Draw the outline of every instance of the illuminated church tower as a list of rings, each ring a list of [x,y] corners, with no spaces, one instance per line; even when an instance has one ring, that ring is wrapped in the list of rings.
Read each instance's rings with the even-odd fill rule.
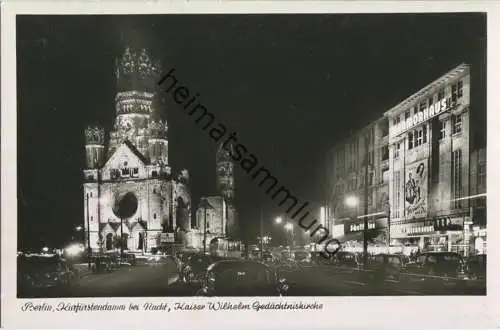
[[[157,101],[157,83],[160,79],[160,64],[152,60],[145,49],[138,51],[127,48],[121,58],[117,59],[115,71],[117,86],[115,101],[116,114],[106,151],[105,130],[95,126],[87,128],[85,132],[86,142],[86,169],[84,169],[84,219],[87,242],[93,250],[112,251],[118,248],[134,252],[148,252],[167,248],[178,241],[176,212],[185,211],[190,214],[190,196],[184,176],[172,177],[168,154],[168,126],[166,120],[162,119]]]
[[[217,147],[216,158],[216,167],[217,189],[220,195],[222,196],[224,205],[224,217],[226,220],[225,232],[228,237],[233,237],[235,234],[237,223],[237,216],[234,204],[235,193],[234,164],[231,156],[232,144],[225,146],[221,144]]]

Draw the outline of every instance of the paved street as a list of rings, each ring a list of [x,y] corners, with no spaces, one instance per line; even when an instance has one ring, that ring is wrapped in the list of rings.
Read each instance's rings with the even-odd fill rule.
[[[366,273],[345,269],[341,269],[329,266],[311,267],[302,267],[301,270],[293,272],[282,272],[282,276],[288,279],[290,286],[289,295],[298,295],[333,296],[337,295],[346,296],[401,295],[481,295],[486,293],[484,282],[480,283],[472,281],[465,282],[456,280],[444,280],[441,278],[423,278],[420,276],[402,276],[400,280],[386,280],[382,283],[374,284],[367,278]]]
[[[485,294],[485,288],[484,283],[470,281],[468,286],[457,280],[447,280],[432,278],[423,279],[418,276],[402,276],[400,280],[387,280],[376,285],[372,284],[363,272],[337,268],[328,265],[304,267],[291,271],[280,271],[280,276],[288,280],[290,288],[288,292],[289,296],[357,296],[380,295],[460,295],[467,294],[476,295]],[[176,296],[193,296],[194,291],[178,281],[178,274],[176,266],[172,260],[166,263],[157,265],[140,265],[133,267],[125,267],[110,273],[92,274],[84,277],[64,296],[87,297],[101,297]]]
[[[110,273],[96,274],[92,274],[84,277],[74,286],[69,294],[70,296],[91,297],[97,297],[101,296],[112,297],[135,296],[162,296],[175,295],[175,285],[171,285],[178,279],[178,274],[176,265],[172,262],[155,265],[139,265],[134,267],[128,266],[119,269]]]

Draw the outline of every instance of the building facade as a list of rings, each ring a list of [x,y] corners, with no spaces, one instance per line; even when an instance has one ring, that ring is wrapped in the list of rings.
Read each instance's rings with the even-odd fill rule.
[[[389,121],[389,190],[391,209],[390,233],[391,243],[399,242],[404,244],[417,245],[422,250],[467,252],[464,240],[464,228],[471,223],[469,194],[470,184],[469,176],[470,142],[469,128],[470,116],[470,69],[465,63],[452,70],[409,97],[385,113]]]
[[[326,207],[326,220],[330,233],[339,233],[339,226],[343,226],[345,239],[362,241],[362,234],[364,227],[364,218],[368,216],[368,224],[371,231],[371,238],[387,235],[389,183],[388,123],[386,118],[380,118],[347,138],[333,147],[327,154]]]
[[[116,61],[116,70],[117,92],[115,99],[116,117],[107,143],[104,129],[96,126],[88,127],[85,131],[86,167],[83,171],[84,226],[86,235],[86,244],[93,250],[110,251],[122,247],[126,250],[147,252],[160,248],[167,243],[174,243],[184,239],[178,232],[190,231],[189,219],[191,200],[187,184],[189,176],[186,170],[177,177],[172,176],[168,155],[168,124],[161,118],[156,100],[157,82],[160,77],[160,66],[150,58],[145,49],[137,53],[127,47],[121,59]]]
[[[330,232],[334,232],[332,226],[344,225],[345,240],[354,232],[363,232],[363,221],[357,215],[366,213],[375,220],[368,223],[370,232],[386,227],[386,243],[390,246],[413,246],[423,251],[454,251],[467,255],[471,253],[486,253],[486,149],[478,141],[485,141],[484,133],[478,134],[472,130],[485,131],[484,109],[471,108],[470,66],[461,64],[390,109],[379,119],[332,148],[327,155],[327,183],[326,200]],[[369,176],[367,180],[368,185],[364,185],[364,175],[367,171]],[[365,198],[369,204],[366,211],[363,204]],[[380,216],[390,221],[376,219]]]
[[[476,254],[487,254],[487,236],[486,227],[487,223],[486,219],[486,201],[487,197],[486,192],[486,172],[486,157],[487,153],[485,148],[480,148],[471,152],[470,171],[471,178],[470,183],[470,191],[472,207],[472,227],[470,231],[469,242],[470,252]],[[466,232],[469,228],[465,228]]]

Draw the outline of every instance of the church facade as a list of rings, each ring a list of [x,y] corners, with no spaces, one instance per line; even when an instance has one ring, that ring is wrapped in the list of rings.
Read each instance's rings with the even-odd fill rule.
[[[223,250],[230,249],[232,245],[236,242],[237,232],[237,214],[234,202],[235,193],[234,164],[230,155],[231,145],[225,146],[221,144],[217,147],[216,158],[216,180],[217,194],[212,196],[206,196],[202,197],[196,211],[196,218],[195,229],[192,238],[192,247],[199,248],[213,249]]]
[[[83,172],[84,225],[87,243],[93,251],[108,251],[123,247],[126,251],[148,252],[160,249],[174,243],[185,244],[187,234],[191,229],[191,198],[189,188],[189,174],[186,169],[176,176],[172,175],[168,154],[168,126],[166,120],[162,119],[156,97],[157,91],[157,82],[160,78],[160,66],[150,58],[145,49],[139,52],[127,48],[121,59],[116,60],[116,69],[117,93],[115,99],[116,118],[108,139],[103,128],[96,126],[85,128],[86,167]]]

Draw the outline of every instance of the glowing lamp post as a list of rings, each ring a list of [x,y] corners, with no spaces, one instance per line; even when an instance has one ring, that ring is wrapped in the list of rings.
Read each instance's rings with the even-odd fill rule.
[[[281,217],[277,217],[275,220],[276,225],[277,224],[281,224],[282,222],[282,218]]]
[[[354,208],[358,206],[359,202],[358,198],[354,196],[347,196],[345,200],[345,205],[351,208]]]

